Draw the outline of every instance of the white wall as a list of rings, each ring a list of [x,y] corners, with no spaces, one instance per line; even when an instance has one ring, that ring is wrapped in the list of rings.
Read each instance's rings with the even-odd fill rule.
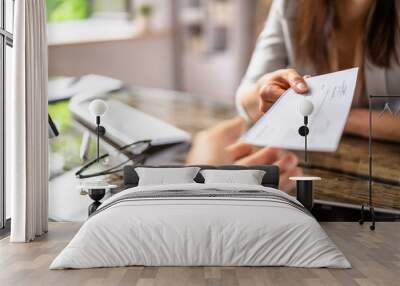
[[[142,85],[160,88],[172,89],[174,81],[173,52],[173,44],[171,36],[167,33],[162,33],[135,39],[73,44],[49,46],[49,76],[65,75],[68,76],[78,76],[93,73],[104,75],[119,79],[127,83]]]
[[[234,96],[246,69],[252,52],[254,40],[254,35],[256,0],[232,0],[230,9],[227,7],[225,12],[230,14],[225,15],[227,19],[225,24],[227,28],[227,49],[223,51],[209,51],[206,53],[191,48],[190,44],[185,47],[184,42],[190,42],[186,34],[182,33],[178,35],[181,51],[181,56],[179,66],[179,85],[183,90],[194,94],[220,97],[233,100]],[[201,41],[208,43],[213,37],[212,31],[212,26],[218,25],[207,17],[200,22],[205,32]],[[178,21],[178,24],[182,30],[188,27],[183,21]],[[211,0],[203,0],[202,4],[211,2]],[[208,11],[207,6],[203,6],[203,11]],[[181,0],[180,3],[184,5],[186,0]],[[184,9],[179,13],[184,13]],[[181,8],[186,6],[180,5]]]
[[[210,96],[224,98],[233,98],[238,84],[235,75],[235,64],[232,60],[232,57],[230,53],[222,54],[223,55],[218,54],[211,56],[190,56],[185,55],[182,60],[182,69],[183,79],[182,86],[183,90],[193,94]]]
[[[174,88],[174,79],[175,75],[173,53],[173,37],[171,33],[171,18],[172,0],[134,0],[135,7],[138,8],[141,3],[152,4],[154,7],[154,13],[152,19],[152,34],[120,40],[100,41],[89,43],[75,43],[60,45],[49,45],[49,76],[65,75],[68,76],[78,76],[93,73],[104,75],[116,78],[128,83],[153,87],[170,89]],[[74,29],[74,33],[79,33],[79,29]]]
[[[153,27],[157,30],[162,30],[170,27],[171,23],[172,3],[173,0],[133,0],[133,4],[134,3],[136,8],[143,4],[143,3],[152,5],[154,8],[153,16],[152,17],[152,21]],[[136,17],[138,17],[137,13],[136,12]]]

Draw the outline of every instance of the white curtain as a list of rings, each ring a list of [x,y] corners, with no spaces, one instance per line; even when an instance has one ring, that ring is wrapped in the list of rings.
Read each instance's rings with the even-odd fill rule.
[[[11,194],[11,231],[10,242],[25,242],[30,241],[46,232],[48,228],[48,124],[47,101],[47,83],[48,79],[47,62],[47,46],[45,0],[17,0],[15,4],[13,61],[14,59],[12,90],[11,96],[5,99],[7,103],[6,120],[6,187],[10,188]]]

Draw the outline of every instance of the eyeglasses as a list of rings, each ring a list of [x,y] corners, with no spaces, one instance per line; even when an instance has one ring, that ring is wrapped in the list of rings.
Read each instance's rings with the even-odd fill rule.
[[[96,158],[88,162],[81,168],[75,173],[76,177],[80,179],[84,179],[89,178],[106,175],[114,174],[122,171],[124,166],[130,162],[135,165],[143,164],[146,160],[148,155],[147,152],[151,146],[151,140],[142,140],[121,147],[112,152],[101,155],[99,158]]]

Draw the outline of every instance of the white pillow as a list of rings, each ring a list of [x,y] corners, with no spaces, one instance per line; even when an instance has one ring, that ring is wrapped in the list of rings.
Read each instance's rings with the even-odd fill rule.
[[[194,179],[198,173],[200,169],[199,167],[195,167],[167,168],[153,168],[139,167],[134,169],[137,173],[139,178],[138,186],[154,185],[177,184],[191,183],[195,183]]]
[[[204,178],[206,184],[211,183],[217,183],[238,184],[257,185],[261,185],[264,176],[266,172],[261,170],[223,170],[207,169],[200,172]]]

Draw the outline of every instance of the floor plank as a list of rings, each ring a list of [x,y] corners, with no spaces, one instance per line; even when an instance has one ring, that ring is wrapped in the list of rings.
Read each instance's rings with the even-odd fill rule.
[[[52,271],[48,270],[49,265],[55,257],[70,240],[80,227],[79,223],[50,223],[50,229],[49,233],[33,242],[28,244],[10,244],[7,238],[0,241],[0,286],[36,285],[64,285],[68,286],[77,285],[97,285],[176,286],[184,285],[205,286],[225,285],[230,286],[299,285],[311,286],[326,285],[377,285],[398,285],[398,273],[400,273],[400,222],[392,222],[378,223],[376,231],[372,232],[368,229],[368,224],[360,227],[357,223],[345,222],[335,222],[333,223],[321,223],[324,229],[352,263],[353,268],[348,270],[336,269],[314,269],[279,267],[129,267],[77,270],[64,270]]]

